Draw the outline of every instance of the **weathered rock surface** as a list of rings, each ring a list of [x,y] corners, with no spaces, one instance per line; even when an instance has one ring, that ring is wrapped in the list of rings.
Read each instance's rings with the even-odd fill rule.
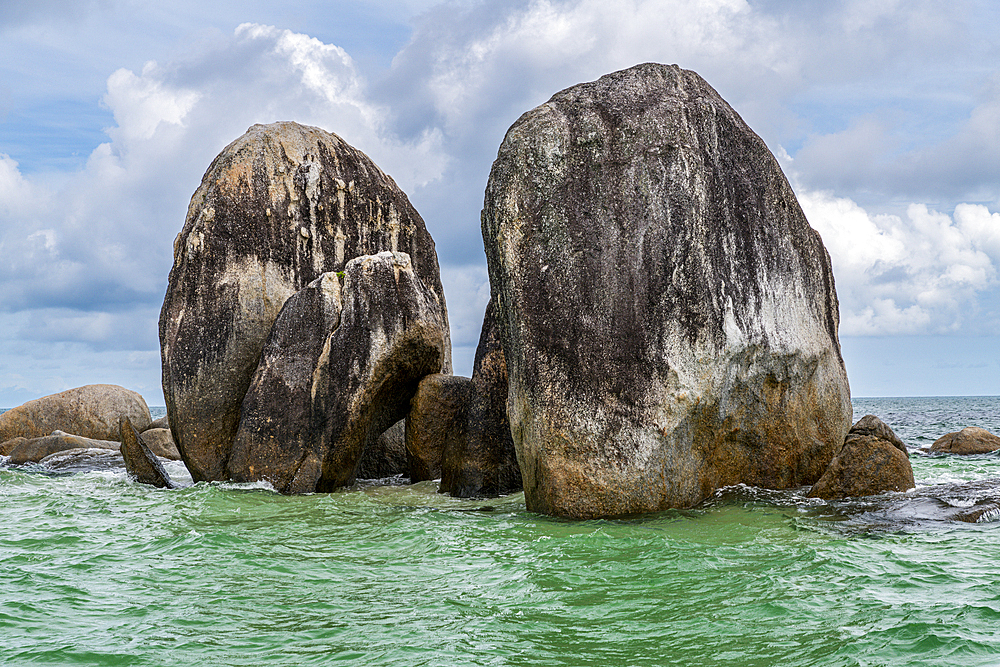
[[[152,453],[143,441],[142,437],[132,424],[127,416],[122,416],[120,424],[121,450],[127,473],[138,482],[161,488],[174,488],[175,486],[156,455]]]
[[[172,438],[171,431],[167,428],[154,428],[145,430],[141,433],[143,441],[154,455],[171,460],[180,460],[181,456]]]
[[[354,482],[365,448],[408,413],[409,403],[422,377],[441,371],[445,358],[447,324],[436,294],[419,279],[406,254],[385,252],[348,261],[342,287],[338,280],[321,279],[290,300],[275,323],[242,408],[242,414],[229,463],[229,473],[235,481],[267,480],[280,492],[291,493],[326,491]]]
[[[141,432],[144,432],[153,429],[169,429],[169,423],[168,418],[165,414],[164,416],[152,421],[148,427]]]
[[[98,470],[109,470],[120,469],[123,464],[123,458],[120,451],[100,448],[77,448],[53,453],[41,459],[38,464],[50,470],[65,473],[91,472]]]
[[[807,495],[826,499],[869,496],[888,491],[905,491],[916,487],[908,455],[895,446],[891,441],[876,436],[855,434],[848,437],[841,451],[835,456],[824,474],[811,488]]]
[[[467,377],[439,374],[433,374],[421,379],[406,419],[406,448],[409,462],[411,483],[442,478],[442,454],[449,449],[464,449],[467,427],[467,409],[470,398],[471,380]]]
[[[847,440],[854,437],[869,436],[877,438],[890,443],[909,458],[909,453],[905,445],[899,437],[895,434],[891,428],[875,415],[865,415],[852,426],[847,435]]]
[[[405,420],[400,420],[379,436],[373,444],[366,445],[356,474],[359,479],[377,479],[399,475],[409,477],[409,466],[407,456],[405,440]]]
[[[739,483],[776,489],[815,483],[842,445],[852,417],[849,389],[837,337],[839,314],[830,260],[819,236],[809,225],[774,157],[729,105],[697,74],[672,66],[645,64],[567,89],[520,118],[507,132],[489,178],[481,221],[509,379],[509,419],[529,510],[570,517],[612,516],[695,505],[719,487]]]
[[[224,479],[242,403],[273,323],[287,299],[326,272],[342,271],[351,259],[384,251],[402,251],[411,257],[413,269],[434,296],[444,321],[446,368],[451,366],[445,303],[433,241],[404,193],[366,156],[336,136],[316,128],[287,122],[254,126],[216,157],[192,198],[184,227],[175,242],[173,265],[160,318],[160,335],[164,390],[170,429],[194,481]]]
[[[21,440],[17,445],[10,450],[8,463],[12,465],[20,465],[39,462],[46,457],[55,453],[78,449],[101,449],[111,451],[118,451],[120,447],[120,442],[86,438],[62,432],[57,430],[46,436]]]
[[[946,434],[934,442],[930,447],[931,452],[967,455],[987,453],[1000,450],[1000,438],[986,430],[978,427],[966,427],[960,431]]]
[[[151,423],[149,410],[142,396],[135,392],[116,385],[97,384],[80,387],[30,401],[0,414],[0,443],[17,437],[36,438],[47,436],[57,430],[87,438],[101,440],[115,440],[118,436],[118,417],[126,413],[135,423],[144,427]]]
[[[459,497],[499,496],[519,490],[523,486],[507,415],[508,379],[496,316],[496,302],[492,298],[487,307],[480,339],[476,352],[466,415],[465,437],[446,448],[443,456],[440,491]]]

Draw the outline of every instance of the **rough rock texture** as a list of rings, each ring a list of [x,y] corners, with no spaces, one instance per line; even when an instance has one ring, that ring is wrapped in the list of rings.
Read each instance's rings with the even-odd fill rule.
[[[254,126],[216,157],[192,198],[183,230],[175,241],[173,265],[160,318],[160,335],[164,392],[170,428],[194,481],[224,479],[241,405],[273,323],[286,299],[325,273],[342,271],[350,259],[389,250],[409,253],[415,271],[440,304],[441,318],[448,323],[434,244],[417,212],[396,184],[366,156],[336,136],[319,129],[287,122]],[[450,369],[450,342],[446,339],[446,367]]]
[[[466,417],[465,437],[456,444],[446,448],[442,462],[440,491],[458,497],[498,496],[520,490],[522,483],[507,414],[508,379],[496,314],[496,300],[491,299],[487,307],[480,339],[476,352]]]
[[[166,415],[151,422],[151,423],[147,428],[142,431],[143,432],[153,429],[169,429],[169,423],[168,418]]]
[[[171,460],[180,460],[181,456],[172,438],[171,431],[167,428],[153,428],[145,430],[141,433],[143,441],[154,455]]]
[[[447,343],[447,325],[437,296],[418,278],[406,254],[385,252],[352,260],[346,265],[343,287],[337,280],[315,283],[285,307],[275,323],[242,408],[242,413],[229,464],[230,476],[237,481],[267,480],[284,493],[327,491],[354,482],[365,448],[406,414],[421,377],[442,371]],[[331,325],[337,304],[342,304],[338,324]]]
[[[49,435],[37,438],[25,439],[10,450],[8,463],[12,465],[19,465],[39,462],[46,457],[54,453],[77,449],[102,449],[112,451],[118,451],[120,447],[120,442],[86,438],[58,431],[54,431]]]
[[[865,415],[852,426],[848,433],[847,439],[863,436],[869,436],[881,439],[887,441],[909,457],[909,453],[905,445],[892,430],[891,428],[875,415]]]
[[[905,491],[916,487],[908,455],[902,452],[888,440],[870,435],[854,435],[847,438],[841,451],[834,457],[825,473],[811,488],[807,495],[826,499],[867,496],[889,491]]]
[[[818,234],[808,224],[775,158],[729,105],[697,74],[672,66],[644,64],[566,90],[521,117],[507,132],[489,178],[481,222],[509,377],[509,419],[529,510],[571,517],[611,516],[694,505],[720,487],[739,482],[778,489],[817,481],[844,440],[853,413],[837,335],[839,312],[829,258]]]
[[[987,453],[1000,450],[1000,438],[986,430],[978,427],[966,427],[960,431],[946,434],[934,442],[930,448],[931,452],[967,455]]]
[[[405,439],[405,420],[400,420],[378,437],[373,445],[366,446],[358,467],[357,475],[358,479],[377,479],[399,475],[409,477],[409,467],[406,450]]]
[[[127,416],[123,416],[120,423],[121,453],[124,459],[126,470],[137,482],[154,486],[160,488],[174,488],[174,485],[156,455],[152,453],[143,441],[142,437],[132,424]]]
[[[118,417],[126,413],[135,423],[144,427],[151,423],[149,410],[142,396],[135,392],[116,385],[96,384],[81,387],[33,400],[0,414],[0,443],[16,437],[35,438],[46,436],[57,430],[83,437],[100,440],[115,440],[118,436]]]
[[[73,473],[120,469],[123,465],[123,458],[120,451],[100,448],[79,448],[53,453],[38,461],[39,465],[50,470],[65,473]]]
[[[412,400],[409,413],[406,418],[406,448],[409,462],[411,483],[442,478],[442,453],[450,448],[463,449],[467,431],[466,416],[472,381],[467,377],[439,374],[433,374],[422,379]]]

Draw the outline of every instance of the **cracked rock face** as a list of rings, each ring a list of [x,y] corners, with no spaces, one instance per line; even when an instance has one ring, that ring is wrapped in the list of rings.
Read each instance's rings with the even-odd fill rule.
[[[422,377],[440,371],[445,360],[447,325],[435,293],[419,279],[407,254],[385,252],[348,261],[342,283],[336,274],[325,274],[288,300],[275,323],[245,400],[228,467],[233,481],[268,481],[282,493],[305,493],[331,490],[354,482],[366,449],[374,446],[379,436],[405,416]]]
[[[164,393],[171,432],[194,480],[223,480],[244,397],[272,325],[286,300],[324,273],[342,271],[351,259],[384,251],[405,252],[411,259],[414,272],[437,298],[445,324],[447,315],[434,244],[423,222],[402,191],[368,157],[333,134],[317,128],[286,122],[251,127],[247,133],[225,148],[213,162],[191,200],[184,228],[175,240],[174,263],[159,321]],[[450,371],[450,341],[446,341],[446,366]]]
[[[521,117],[507,132],[489,178],[481,222],[509,380],[508,414],[529,510],[570,517],[612,516],[695,505],[719,487],[739,483],[782,489],[816,482],[843,443],[852,416],[848,384],[837,337],[839,314],[829,258],[818,234],[808,224],[774,157],[729,105],[697,74],[672,66],[645,64],[567,89]]]

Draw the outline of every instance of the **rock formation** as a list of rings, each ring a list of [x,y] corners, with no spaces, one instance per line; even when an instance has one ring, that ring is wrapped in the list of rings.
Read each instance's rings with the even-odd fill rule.
[[[1000,438],[986,430],[978,427],[965,427],[961,431],[948,433],[937,440],[930,446],[930,452],[966,455],[987,453],[1000,450]]]
[[[46,436],[57,430],[85,438],[114,441],[118,436],[118,417],[126,413],[134,423],[144,428],[152,422],[149,410],[142,396],[135,392],[116,385],[96,384],[81,387],[33,400],[0,414],[0,444],[15,437],[34,438]]]
[[[424,377],[420,382],[406,419],[406,445],[411,483],[442,478],[442,454],[449,449],[463,448],[467,430],[467,408],[470,396],[471,382],[467,377],[439,374]]]
[[[507,415],[508,377],[497,323],[495,299],[491,299],[487,307],[480,339],[476,352],[465,417],[464,437],[444,449],[440,490],[456,497],[498,496],[520,490],[522,483]]]
[[[100,449],[110,451],[119,451],[120,443],[116,441],[102,440],[87,438],[65,433],[57,430],[46,436],[35,438],[23,438],[11,439],[16,444],[9,451],[10,458],[8,463],[12,465],[22,465],[28,463],[36,463],[53,454],[78,449]]]
[[[915,487],[914,476],[906,447],[886,424],[873,415],[866,415],[853,426],[847,436],[843,447],[834,457],[824,474],[811,488],[807,495],[826,499],[869,496],[888,491],[905,491]]]
[[[331,133],[288,122],[253,126],[215,158],[190,202],[185,226],[175,241],[174,261],[160,318],[160,335],[164,392],[170,427],[181,454],[195,481],[224,479],[244,397],[272,325],[286,299],[326,273],[342,271],[351,259],[388,250],[409,254],[414,271],[437,300],[445,327],[445,368],[450,370],[450,342],[447,338],[447,316],[434,245],[419,215],[399,188],[369,158]]]
[[[141,436],[131,423],[127,416],[122,416],[120,424],[121,450],[127,473],[138,482],[161,488],[171,488],[175,487],[156,455],[152,453],[143,441]]]
[[[242,406],[242,412],[229,463],[229,474],[234,481],[267,480],[284,493],[326,491],[354,482],[365,448],[405,415],[422,377],[442,370],[447,344],[447,325],[437,295],[419,279],[406,254],[385,252],[348,261],[342,284],[328,273],[289,300],[275,323]]]
[[[165,458],[171,460],[180,460],[181,456],[172,438],[171,431],[167,428],[152,428],[141,431],[142,439],[152,453],[159,457]]]
[[[672,66],[644,64],[566,90],[521,117],[508,131],[491,171],[482,216],[483,235],[509,379],[508,416],[529,510],[569,517],[613,516],[695,505],[719,487],[740,483],[776,489],[815,483],[841,446],[851,421],[849,389],[837,337],[839,312],[829,258],[819,236],[808,224],[775,158],[729,105],[697,74]]]

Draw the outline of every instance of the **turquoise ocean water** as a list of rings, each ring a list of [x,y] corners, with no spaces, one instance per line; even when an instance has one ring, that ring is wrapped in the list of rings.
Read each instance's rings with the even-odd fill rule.
[[[570,522],[527,513],[521,493],[494,500],[456,500],[437,494],[435,483],[368,482],[338,493],[286,498],[254,485],[199,484],[178,490],[159,490],[135,484],[114,463],[102,469],[71,474],[38,468],[0,468],[0,664],[5,665],[738,665],[1000,665],[1000,522],[969,524],[947,520],[950,508],[970,506],[994,485],[921,499],[914,494],[892,494],[866,501],[828,503],[804,498],[803,492],[728,488],[694,510],[665,512],[632,520]],[[855,416],[877,413],[914,449],[911,458],[919,487],[1000,479],[1000,456],[930,457],[915,451],[948,431],[975,424],[1000,433],[1000,398],[855,399]],[[183,482],[183,466],[174,462],[167,469]]]

